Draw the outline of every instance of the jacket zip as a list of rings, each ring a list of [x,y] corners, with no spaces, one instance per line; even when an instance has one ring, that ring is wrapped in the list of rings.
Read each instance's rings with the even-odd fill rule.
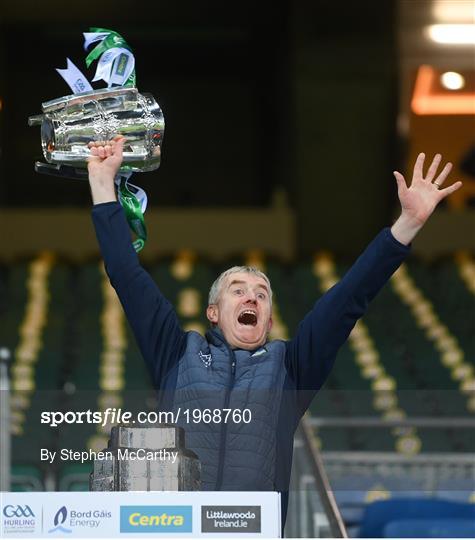
[[[220,491],[222,486],[224,467],[225,448],[227,431],[227,423],[223,423],[221,428],[220,439],[220,445],[218,465],[218,470],[215,491]],[[229,404],[231,391],[234,384],[236,364],[236,360],[234,352],[227,344],[227,343],[223,341],[227,346],[231,359],[231,370],[229,382],[225,396],[224,409],[228,408]]]

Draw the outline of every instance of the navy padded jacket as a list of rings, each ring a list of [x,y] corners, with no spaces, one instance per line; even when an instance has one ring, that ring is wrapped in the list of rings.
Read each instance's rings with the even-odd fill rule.
[[[178,423],[186,429],[186,446],[198,454],[202,465],[202,489],[207,490],[239,490],[248,491],[271,490],[283,492],[283,515],[285,521],[286,499],[290,477],[294,432],[301,417],[330,372],[338,350],[345,341],[357,321],[364,313],[369,303],[407,256],[410,248],[398,242],[387,227],[380,232],[341,280],[321,297],[300,324],[294,338],[289,341],[274,340],[254,351],[231,349],[218,329],[209,330],[204,337],[195,332],[184,332],[180,327],[176,313],[147,272],[142,268],[131,242],[129,229],[120,203],[104,203],[93,207],[93,220],[108,276],[118,295],[159,394],[160,410],[206,409],[249,409],[253,419],[248,423],[186,424],[182,414]]]

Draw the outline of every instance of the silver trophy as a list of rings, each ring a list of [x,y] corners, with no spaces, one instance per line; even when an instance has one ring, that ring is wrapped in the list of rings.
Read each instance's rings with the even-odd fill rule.
[[[201,464],[196,454],[185,448],[185,434],[183,428],[170,424],[156,424],[148,427],[140,427],[116,426],[112,428],[108,448],[103,451],[103,459],[95,459],[93,469],[90,478],[90,491],[200,491]]]
[[[119,135],[125,136],[124,157],[120,172],[141,172],[152,171],[160,166],[160,149],[163,138],[165,124],[163,114],[158,104],[151,94],[140,94],[135,87],[114,87],[106,89],[65,96],[42,104],[43,114],[29,117],[29,126],[41,125],[41,140],[44,157],[47,163],[35,162],[35,171],[43,173],[78,178],[87,178],[87,159],[90,154],[88,143],[92,141],[108,141]]]

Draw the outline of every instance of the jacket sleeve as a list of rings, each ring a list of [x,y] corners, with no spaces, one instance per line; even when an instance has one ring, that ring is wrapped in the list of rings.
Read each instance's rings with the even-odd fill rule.
[[[130,231],[122,208],[117,201],[94,205],[92,212],[93,221],[100,248],[105,264],[106,271],[112,285],[117,293],[142,354],[151,373],[155,387],[160,388],[167,373],[179,359],[185,340],[185,333],[180,327],[175,311],[171,305],[162,294],[150,275],[143,269],[132,245]]]
[[[300,395],[298,400],[302,407],[302,414],[309,405],[315,393],[324,383],[332,367],[338,350],[348,337],[357,320],[364,314],[369,303],[402,263],[410,251],[410,247],[402,244],[394,238],[389,228],[385,228],[374,239],[340,281],[325,293],[316,303],[299,325],[296,336],[287,343],[286,365],[289,375],[293,380]]]

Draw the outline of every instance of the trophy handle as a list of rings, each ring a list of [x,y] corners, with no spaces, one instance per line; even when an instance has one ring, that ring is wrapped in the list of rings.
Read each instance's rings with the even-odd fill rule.
[[[42,174],[46,174],[55,176],[59,177],[75,179],[82,180],[88,180],[88,174],[86,169],[82,169],[62,164],[53,164],[45,163],[37,161],[35,164],[35,171]]]
[[[47,155],[47,160],[51,159],[54,162],[63,162],[67,161],[80,163],[85,169],[85,160],[91,155],[89,149],[86,147],[77,146],[79,150],[67,151],[52,151],[48,157]],[[142,162],[149,158],[149,154],[148,150],[138,146],[134,151],[123,151],[123,162]]]
[[[28,126],[37,126],[42,124],[44,117],[44,115],[40,114],[42,115],[38,115],[30,116],[28,119]]]

